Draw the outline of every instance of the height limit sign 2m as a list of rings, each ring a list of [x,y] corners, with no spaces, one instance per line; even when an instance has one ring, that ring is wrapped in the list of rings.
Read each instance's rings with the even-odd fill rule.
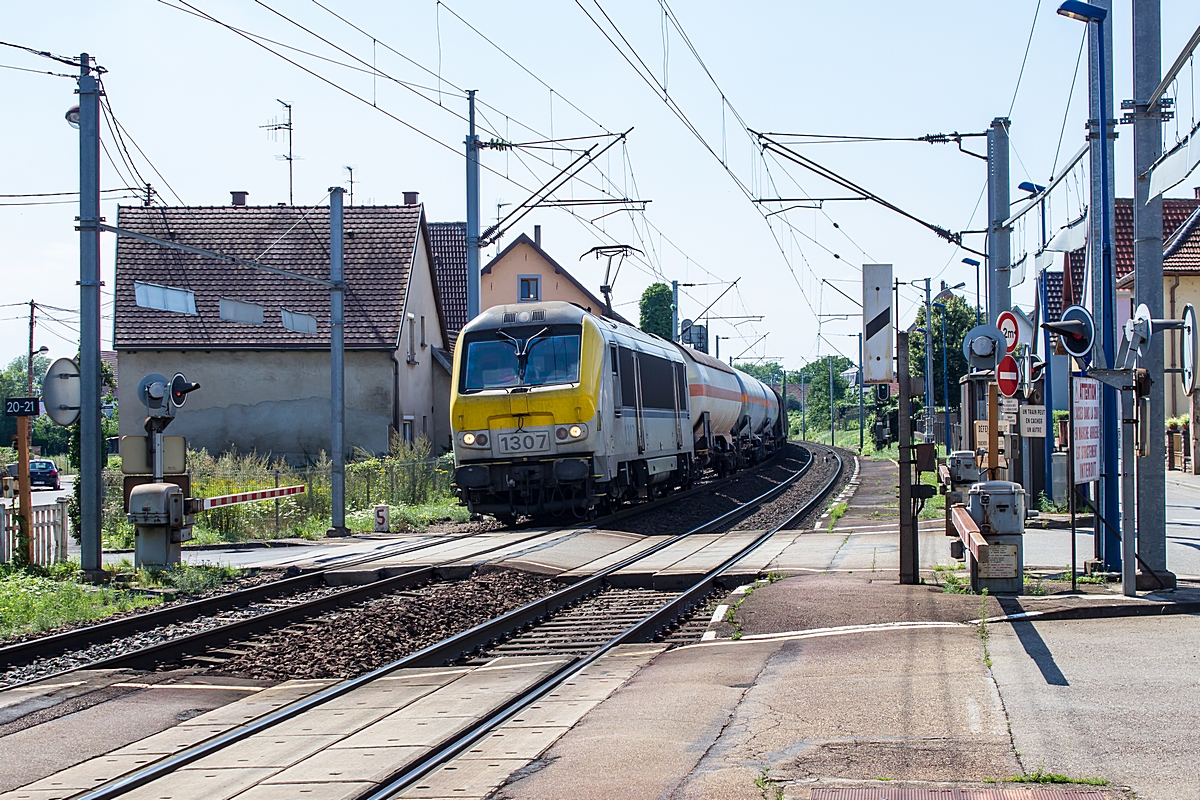
[[[1016,349],[1019,339],[1019,329],[1016,315],[1009,310],[998,315],[996,325],[1004,338],[1006,346],[1006,353],[1012,354]]]

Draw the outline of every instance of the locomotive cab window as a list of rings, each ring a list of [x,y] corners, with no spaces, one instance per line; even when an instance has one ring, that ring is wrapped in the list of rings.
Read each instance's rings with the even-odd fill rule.
[[[524,326],[474,332],[467,337],[465,361],[460,381],[460,392],[571,384],[579,382],[582,329],[581,325],[552,325],[548,326]]]

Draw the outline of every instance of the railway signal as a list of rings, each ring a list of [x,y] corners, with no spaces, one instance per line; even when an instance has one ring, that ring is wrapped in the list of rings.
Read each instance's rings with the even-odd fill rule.
[[[1005,338],[995,326],[984,324],[971,329],[964,337],[962,348],[964,356],[973,369],[981,371],[990,371],[994,369],[998,358],[1006,346]]]
[[[1085,360],[1089,359],[1095,336],[1095,326],[1091,314],[1081,306],[1076,305],[1066,309],[1058,322],[1043,323],[1042,327],[1058,334],[1065,350],[1076,359]]]

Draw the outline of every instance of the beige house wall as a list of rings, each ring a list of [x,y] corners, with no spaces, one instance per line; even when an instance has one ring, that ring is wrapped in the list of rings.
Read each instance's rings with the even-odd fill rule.
[[[500,305],[519,302],[519,276],[538,275],[541,280],[541,301],[559,300],[573,303],[597,313],[603,310],[568,278],[561,274],[532,247],[524,243],[519,243],[499,260],[493,263],[490,271],[481,275],[481,310]]]
[[[1164,275],[1163,304],[1164,318],[1181,319],[1186,305],[1191,304],[1200,311],[1200,276],[1184,275]],[[1164,376],[1151,376],[1156,380],[1165,379],[1165,414],[1167,418],[1190,414],[1192,400],[1183,392],[1181,375],[1167,372]],[[1164,364],[1167,369],[1180,368],[1180,334],[1176,331],[1167,331],[1163,333]],[[1127,288],[1122,288],[1117,294],[1122,320],[1130,317],[1132,312],[1132,292]]]
[[[433,354],[433,349],[445,347],[435,299],[427,251],[423,239],[418,244],[403,312],[403,325],[395,356],[398,367],[397,376],[399,403],[397,430],[402,432],[404,419],[411,418],[414,439],[423,435],[432,443],[434,455],[440,453],[450,445],[449,396],[438,384],[440,378],[448,386],[445,368],[439,364]]]

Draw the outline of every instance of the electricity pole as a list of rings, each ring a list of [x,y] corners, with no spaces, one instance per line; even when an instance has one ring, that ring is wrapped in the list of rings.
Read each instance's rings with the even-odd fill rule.
[[[671,339],[674,343],[680,341],[679,330],[678,303],[679,287],[678,281],[673,280],[671,285],[672,293],[671,316]]]
[[[835,445],[835,425],[834,402],[834,388],[833,365],[832,354],[827,356],[828,360],[829,380],[829,400],[831,440],[831,447]]]
[[[987,250],[988,274],[989,279],[988,316],[989,323],[994,326],[1000,313],[1011,309],[1010,270],[1011,263],[1010,246],[1011,229],[1004,226],[1010,212],[1009,137],[1008,130],[1010,123],[1008,118],[997,117],[992,122],[987,135],[988,173],[988,206],[989,218]]]
[[[80,237],[80,461],[79,469],[80,503],[81,568],[88,577],[99,578],[103,575],[101,559],[102,491],[101,391],[100,336],[100,173],[99,86],[87,53],[81,53],[78,83],[80,151],[80,208],[78,222]]]
[[[925,441],[932,442],[936,440],[933,429],[935,416],[935,404],[933,386],[933,345],[931,287],[931,278],[925,278],[925,308],[926,314],[925,337]]]
[[[858,377],[857,386],[859,404],[859,450],[861,455],[864,448],[864,434],[865,414],[863,393],[864,385],[864,368],[863,361],[864,357],[863,344],[863,335],[861,331],[856,335],[858,336],[859,352]]]
[[[1163,318],[1162,196],[1158,195],[1147,204],[1149,181],[1144,175],[1161,154],[1162,119],[1159,104],[1146,105],[1161,80],[1161,23],[1160,0],[1133,0],[1133,93],[1134,213],[1135,303],[1148,305],[1152,318]],[[1175,585],[1175,576],[1167,570],[1165,546],[1165,458],[1162,432],[1165,428],[1165,380],[1155,380],[1151,385],[1149,401],[1149,438],[1146,457],[1137,459],[1137,548],[1144,563],[1171,587]],[[1139,364],[1153,376],[1164,376],[1163,349],[1153,345]]]
[[[331,532],[335,535],[348,535],[345,523],[345,494],[344,471],[345,467],[344,424],[345,417],[344,402],[344,338],[343,187],[330,187],[330,262],[331,342],[331,437],[332,463],[331,485],[332,507]]]
[[[466,192],[467,208],[466,212],[467,262],[467,314],[468,322],[480,314],[480,277],[479,250],[480,216],[479,157],[480,142],[476,134],[475,115],[475,98],[476,90],[468,90],[469,116],[469,130],[466,142]]]

